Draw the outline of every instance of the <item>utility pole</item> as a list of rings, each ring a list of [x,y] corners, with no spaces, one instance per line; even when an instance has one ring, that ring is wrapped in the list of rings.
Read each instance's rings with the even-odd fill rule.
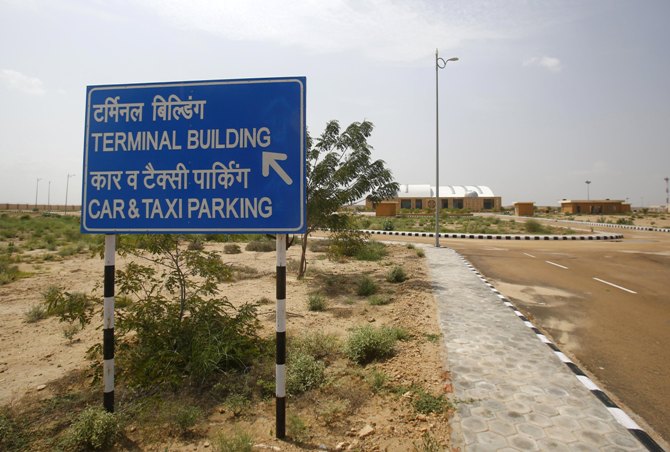
[[[69,179],[75,175],[76,174],[72,174],[68,173],[67,176],[66,186],[65,203],[65,210],[64,214],[67,215],[68,196],[69,183]]]
[[[36,181],[36,189],[35,202],[34,209],[37,210],[38,195],[39,183],[42,179],[38,177]]]
[[[51,213],[50,212],[50,190],[51,182],[49,179],[48,184],[48,197],[47,212]]]
[[[435,57],[435,89],[436,111],[436,176],[435,199],[435,247],[440,247],[439,236],[440,207],[439,186],[439,98],[438,94],[439,90],[438,81],[438,71],[445,68],[448,62],[454,62],[459,61],[459,57],[453,57],[446,60],[439,57],[438,50],[436,48]]]
[[[665,177],[664,180],[666,184],[665,193],[666,191],[666,210],[669,214],[670,212],[670,192],[669,183],[670,179],[669,177]]]

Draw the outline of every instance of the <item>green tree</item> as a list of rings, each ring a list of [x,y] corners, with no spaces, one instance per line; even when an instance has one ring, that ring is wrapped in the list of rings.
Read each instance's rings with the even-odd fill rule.
[[[128,263],[124,270],[116,271],[119,293],[130,295],[136,300],[125,309],[118,312],[117,333],[119,367],[130,384],[145,387],[162,385],[176,387],[185,381],[197,386],[206,384],[218,373],[250,366],[260,353],[261,341],[257,335],[258,323],[255,304],[247,304],[237,308],[219,293],[218,284],[232,278],[232,269],[215,253],[188,246],[186,235],[138,235],[125,237],[120,241],[119,255],[133,255],[137,259]]]
[[[308,134],[307,141],[307,162],[306,166],[307,182],[306,194],[307,200],[307,230],[302,236],[302,250],[298,278],[303,277],[307,268],[306,255],[308,237],[316,228],[325,228],[340,230],[347,226],[347,216],[338,212],[340,208],[358,201],[367,196],[373,203],[396,196],[400,186],[394,181],[391,171],[387,168],[383,160],[372,160],[371,155],[372,147],[367,141],[371,134],[374,126],[370,121],[354,122],[342,131],[337,120],[328,122],[324,131],[314,143]]]

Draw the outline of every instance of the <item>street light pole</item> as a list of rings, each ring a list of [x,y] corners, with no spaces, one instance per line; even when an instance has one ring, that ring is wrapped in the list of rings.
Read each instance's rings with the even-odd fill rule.
[[[35,202],[34,209],[37,210],[38,195],[39,183],[41,179],[42,178],[37,178],[36,181],[36,189]]]
[[[455,57],[445,60],[439,57],[438,53],[438,49],[436,49],[435,58],[435,70],[436,92],[436,170],[435,205],[435,247],[440,247],[439,238],[440,203],[439,192],[439,97],[438,70],[445,68],[448,62],[454,62],[459,60],[459,58]]]
[[[68,195],[69,183],[69,179],[75,175],[76,174],[72,174],[68,173],[67,176],[66,185],[65,204],[65,208],[64,215],[67,215],[67,211]]]
[[[51,182],[49,179],[48,184],[48,197],[47,212],[50,213],[50,190]]]
[[[589,180],[585,181],[585,182],[587,186],[587,201],[590,200],[590,196],[589,187],[591,183],[591,182],[592,181]]]

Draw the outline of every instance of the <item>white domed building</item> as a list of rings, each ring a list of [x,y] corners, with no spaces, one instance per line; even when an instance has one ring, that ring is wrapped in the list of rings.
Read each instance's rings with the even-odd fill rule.
[[[448,185],[439,187],[440,209],[452,209],[459,210],[463,209],[475,212],[488,211],[501,211],[501,197],[496,195],[489,187],[480,185]],[[394,215],[403,210],[435,210],[436,193],[435,186],[427,185],[417,185],[405,184],[401,186],[396,198],[383,201],[375,206],[366,200],[366,207],[376,209],[379,216],[386,215]]]

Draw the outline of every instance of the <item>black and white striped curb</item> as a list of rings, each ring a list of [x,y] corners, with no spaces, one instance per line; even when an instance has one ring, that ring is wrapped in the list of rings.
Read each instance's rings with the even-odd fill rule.
[[[438,237],[448,239],[481,239],[496,240],[555,241],[579,241],[598,240],[602,241],[623,239],[623,234],[607,234],[577,235],[525,235],[503,234],[488,234],[456,233],[440,233]],[[435,232],[394,231],[372,230],[361,230],[361,232],[367,233],[373,235],[387,235],[398,236],[421,237],[435,237]]]
[[[613,417],[645,446],[650,452],[662,452],[665,450],[653,439],[632,419],[620,408],[574,363],[553,343],[536,327],[499,291],[469,262],[462,256],[456,252],[457,255],[471,271],[480,278],[482,282],[488,286],[496,295],[504,305],[510,308],[524,323],[528,327],[536,334],[540,341],[547,345],[554,353],[576,376],[579,381],[597,398],[602,402]]]
[[[670,228],[660,228],[648,226],[640,226],[620,224],[608,223],[588,222],[576,220],[566,220],[558,219],[552,221],[559,222],[589,226],[601,227],[620,228],[624,229],[644,231],[661,232],[666,232],[670,233]],[[547,219],[546,221],[551,222],[552,220]]]

